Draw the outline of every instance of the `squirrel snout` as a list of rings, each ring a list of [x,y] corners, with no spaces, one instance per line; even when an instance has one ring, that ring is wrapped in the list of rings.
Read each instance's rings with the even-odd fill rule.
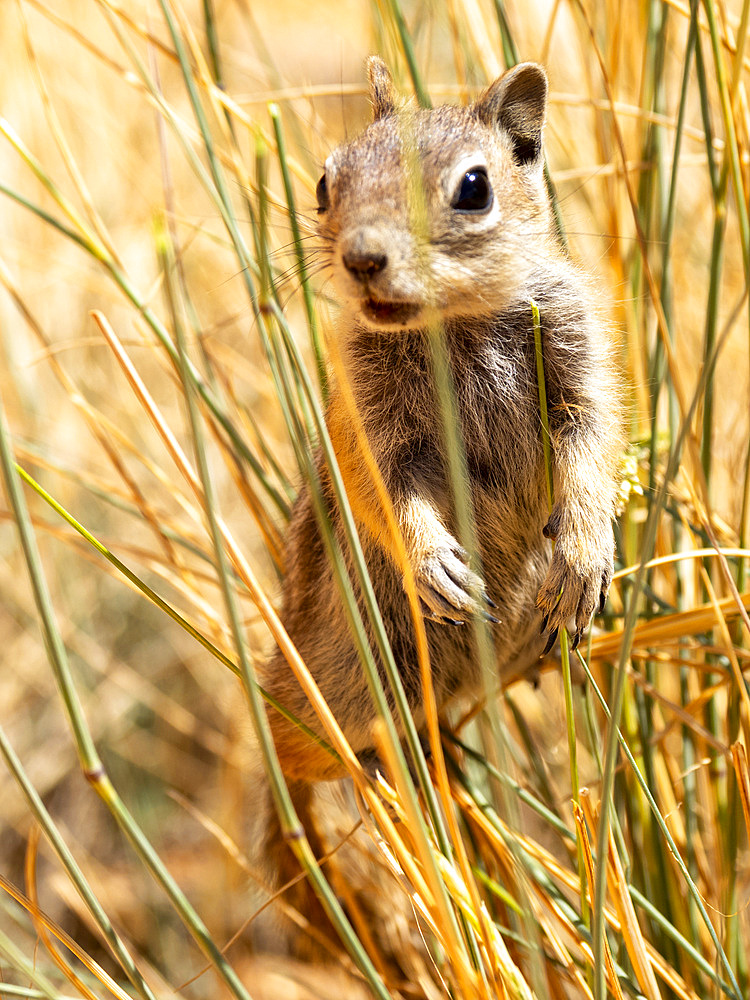
[[[347,253],[343,255],[343,261],[346,268],[351,273],[357,278],[367,278],[371,277],[376,273],[384,269],[387,263],[387,254],[382,253]]]
[[[379,232],[369,228],[357,230],[342,246],[342,260],[345,267],[357,280],[369,279],[386,268],[388,261],[384,240]]]

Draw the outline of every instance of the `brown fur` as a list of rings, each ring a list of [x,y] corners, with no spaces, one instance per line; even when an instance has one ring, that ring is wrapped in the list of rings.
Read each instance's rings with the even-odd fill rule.
[[[348,376],[369,443],[394,506],[424,608],[433,678],[439,702],[478,685],[473,629],[457,623],[491,615],[498,673],[504,680],[534,671],[548,636],[573,620],[578,639],[610,584],[613,556],[613,515],[621,441],[619,390],[608,356],[607,333],[594,309],[585,279],[561,249],[555,236],[543,174],[541,141],[546,105],[546,77],[540,67],[525,63],[499,79],[469,108],[442,107],[431,111],[397,111],[389,72],[378,59],[369,66],[375,120],[359,138],[333,152],[319,189],[321,242],[342,307],[339,335]],[[283,597],[283,622],[356,752],[366,757],[373,744],[371,726],[375,714],[319,531],[308,487],[302,488],[288,534],[288,564]],[[383,515],[339,390],[333,385],[326,419],[360,532],[367,564],[405,689],[419,723],[421,692],[412,619]],[[437,314],[444,327],[464,441],[483,572],[482,580],[470,568],[458,543],[438,406],[431,376],[428,319]],[[341,777],[343,769],[276,712],[268,713],[282,764],[288,776],[308,782]],[[540,307],[553,448],[555,507],[548,513],[530,304],[532,296]],[[317,733],[321,728],[289,667],[279,653],[266,668],[262,684]],[[454,206],[465,174],[483,166],[494,193],[487,211],[461,211]],[[331,523],[345,554],[347,545],[324,461],[317,463]],[[420,172],[425,221],[421,228],[415,205],[414,162]]]

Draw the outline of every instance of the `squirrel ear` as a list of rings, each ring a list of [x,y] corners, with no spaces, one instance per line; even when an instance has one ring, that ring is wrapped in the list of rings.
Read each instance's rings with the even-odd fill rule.
[[[480,97],[475,105],[475,110],[481,120],[491,127],[498,126],[510,137],[516,162],[523,165],[532,163],[540,159],[542,147],[542,134],[545,118],[548,86],[546,73],[540,65],[533,63],[523,63],[514,67],[493,83]]]
[[[377,56],[370,56],[366,63],[370,92],[370,97],[373,109],[373,120],[377,120],[391,114],[395,111],[396,95],[391,73],[382,59]]]

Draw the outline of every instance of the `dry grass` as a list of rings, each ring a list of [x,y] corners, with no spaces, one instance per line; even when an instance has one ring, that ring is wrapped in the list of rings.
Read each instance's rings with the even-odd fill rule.
[[[407,36],[399,36],[396,0],[357,5],[173,0],[165,9],[155,0],[8,0],[0,8],[4,58],[0,76],[0,395],[16,460],[51,496],[22,486],[41,566],[18,544],[24,511],[9,489],[0,501],[1,748],[6,759],[0,816],[0,996],[360,997],[605,997],[687,998],[748,996],[750,780],[748,776],[750,358],[748,348],[748,139],[746,5],[703,2],[697,16],[700,60],[692,52],[689,3],[447,1],[446,5],[405,4]],[[451,782],[431,811],[394,758],[394,788],[321,789],[317,809],[330,858],[322,868],[355,928],[348,947],[292,908],[293,893],[253,918],[270,898],[253,846],[258,748],[237,672],[283,639],[274,616],[285,516],[315,436],[302,417],[320,412],[313,327],[299,279],[301,253],[310,271],[324,341],[332,324],[311,241],[314,184],[328,149],[366,122],[363,57],[376,49],[388,57],[404,94],[412,90],[407,50],[432,100],[464,100],[501,70],[512,42],[523,58],[544,60],[553,86],[546,150],[571,251],[599,276],[618,331],[631,405],[631,492],[617,530],[620,567],[606,615],[581,662],[568,719],[558,672],[545,674],[537,691],[517,684],[493,707],[503,739],[464,705],[444,746]],[[199,464],[203,437],[215,495],[209,504],[229,567],[222,572],[205,516],[206,483]],[[299,213],[300,243],[292,230],[281,166],[287,167]],[[269,957],[290,926],[302,961]],[[620,721],[621,745],[608,749],[607,703]],[[280,151],[268,101],[277,101],[286,148]],[[578,774],[571,774],[567,727],[575,726]],[[603,792],[612,787],[611,823],[599,823]],[[238,602],[234,626],[222,590]],[[45,583],[54,617],[44,625]],[[316,391],[305,398],[302,370]]]

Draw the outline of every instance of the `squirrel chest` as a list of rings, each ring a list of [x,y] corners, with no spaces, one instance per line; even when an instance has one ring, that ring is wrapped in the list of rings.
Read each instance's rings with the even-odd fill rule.
[[[445,343],[449,356],[458,415],[471,486],[507,494],[515,491],[525,477],[518,473],[523,469],[535,480],[543,473],[537,381],[529,312],[525,318],[516,315],[478,324],[469,329],[450,323],[445,330]],[[392,453],[394,461],[403,466],[429,461],[440,465],[447,477],[439,401],[434,380],[429,334],[420,330],[395,336],[362,331],[350,349],[349,376],[369,440],[383,454]]]

